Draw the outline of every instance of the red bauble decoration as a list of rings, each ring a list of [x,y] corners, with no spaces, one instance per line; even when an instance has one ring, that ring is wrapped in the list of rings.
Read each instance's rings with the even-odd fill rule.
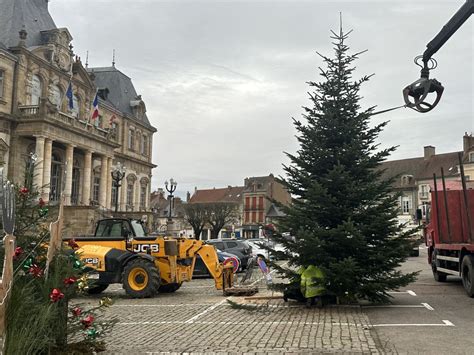
[[[28,194],[29,190],[27,187],[21,187],[19,190],[20,194],[24,195]]]
[[[81,315],[82,313],[82,309],[79,307],[74,307],[71,311],[74,316],[77,317]]]
[[[61,299],[64,298],[64,294],[58,289],[57,288],[53,289],[50,295],[50,298],[52,302],[57,302]]]
[[[13,255],[14,259],[17,259],[22,253],[23,255],[23,249],[21,247],[17,247],[15,248],[14,257]]]
[[[41,277],[43,275],[43,271],[40,267],[35,264],[34,264],[29,268],[28,272],[32,275],[37,278]]]
[[[84,326],[84,328],[87,328],[91,326],[94,321],[94,317],[92,315],[88,315],[88,316],[81,320],[81,322]]]
[[[38,202],[39,207],[42,208],[45,206],[46,203],[41,197]]]
[[[68,242],[68,245],[73,249],[78,249],[79,247],[79,246],[75,241],[74,239],[70,239]]]
[[[63,283],[67,286],[69,286],[73,284],[77,281],[77,278],[73,277],[69,277],[69,278],[64,279]]]

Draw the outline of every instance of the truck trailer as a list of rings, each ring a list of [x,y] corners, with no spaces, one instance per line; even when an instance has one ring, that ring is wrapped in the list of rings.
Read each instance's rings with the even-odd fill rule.
[[[461,181],[447,183],[444,178],[443,169],[440,182],[434,174],[434,182],[431,189],[431,206],[429,214],[429,223],[424,227],[425,241],[428,250],[428,262],[431,266],[434,278],[439,282],[445,282],[448,275],[461,276],[463,286],[470,297],[474,297],[474,183],[465,181],[463,166],[460,158]]]

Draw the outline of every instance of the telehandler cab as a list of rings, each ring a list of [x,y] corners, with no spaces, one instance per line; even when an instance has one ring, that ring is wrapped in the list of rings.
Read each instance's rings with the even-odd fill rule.
[[[167,293],[174,292],[179,289],[183,282],[191,281],[197,254],[201,257],[214,280],[216,289],[225,291],[233,288],[233,267],[231,263],[220,264],[215,248],[200,241],[192,239],[155,236],[146,236],[144,229],[140,222],[133,220],[117,218],[99,220],[94,235],[78,237],[73,240],[78,246],[76,252],[86,267],[96,271],[91,274],[91,278],[96,278],[94,285],[90,287],[89,293],[99,293],[105,290],[111,283],[122,283],[127,294],[134,298],[150,297],[159,292]]]

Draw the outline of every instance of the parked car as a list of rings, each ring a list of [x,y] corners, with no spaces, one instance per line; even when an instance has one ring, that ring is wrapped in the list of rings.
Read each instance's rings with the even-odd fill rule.
[[[236,255],[229,253],[224,252],[220,250],[216,249],[217,255],[218,255],[218,259],[220,263],[224,263],[228,261],[231,262],[236,261],[237,265],[233,266],[238,270],[241,269],[241,261]],[[202,276],[210,277],[210,274],[208,270],[201,257],[198,254],[196,257],[195,265],[193,273],[193,277],[197,277]]]
[[[216,249],[230,253],[236,255],[240,259],[241,263],[242,269],[246,269],[249,260],[252,256],[252,250],[251,246],[244,241],[233,239],[214,239],[206,241],[208,244],[215,245]]]

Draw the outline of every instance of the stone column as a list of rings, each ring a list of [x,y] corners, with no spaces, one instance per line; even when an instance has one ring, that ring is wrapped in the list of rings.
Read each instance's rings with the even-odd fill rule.
[[[83,173],[82,194],[82,204],[87,206],[90,205],[91,184],[92,162],[92,151],[88,150],[85,152],[84,159],[84,169]]]
[[[33,176],[33,184],[41,193],[43,185],[43,177],[44,159],[45,137],[37,136],[36,141],[35,153],[37,158],[34,169]]]
[[[108,160],[107,165],[107,178],[106,197],[106,205],[108,209],[111,209],[111,205],[112,195],[111,191],[112,189],[112,177],[111,173],[112,169],[112,158],[110,157],[106,160]]]
[[[106,203],[107,193],[106,191],[107,187],[107,175],[108,161],[107,163],[108,158],[106,156],[102,156],[101,161],[101,172],[99,188],[99,203],[100,207],[106,207]]]
[[[50,139],[46,139],[45,142],[44,155],[43,178],[43,186],[42,199],[46,202],[50,201],[49,200],[51,177],[51,173],[52,151],[52,145],[53,141]]]
[[[64,193],[65,197],[65,205],[71,205],[72,185],[73,162],[73,160],[74,146],[71,144],[67,144],[66,147],[66,174],[65,189]]]

